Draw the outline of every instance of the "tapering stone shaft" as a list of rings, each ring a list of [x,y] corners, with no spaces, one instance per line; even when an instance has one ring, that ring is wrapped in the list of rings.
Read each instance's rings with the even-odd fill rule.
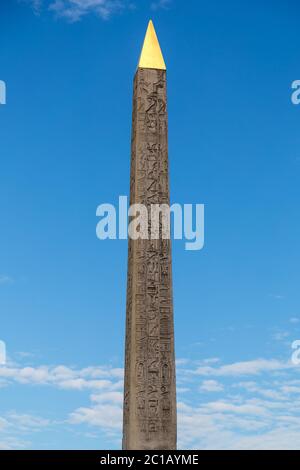
[[[176,394],[172,281],[171,248],[170,240],[163,240],[161,234],[158,240],[129,240],[127,302],[124,407],[123,440],[123,449],[134,450],[176,450],[177,431],[176,416]],[[134,83],[130,200],[131,204],[144,204],[150,213],[151,204],[169,204],[168,132],[166,81],[166,70],[138,68]],[[149,234],[151,229],[151,224],[149,220]]]

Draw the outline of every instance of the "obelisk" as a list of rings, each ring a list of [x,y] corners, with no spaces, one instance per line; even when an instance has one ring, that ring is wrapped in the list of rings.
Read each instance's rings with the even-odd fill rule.
[[[123,450],[176,450],[177,432],[176,393],[174,340],[171,249],[170,239],[164,239],[161,228],[157,239],[150,239],[151,222],[149,219],[149,239],[129,239],[127,296],[125,371],[123,426]],[[166,67],[152,21],[150,20],[134,81],[130,197],[130,204],[145,204],[150,214],[152,205],[169,204],[168,126],[166,80]]]

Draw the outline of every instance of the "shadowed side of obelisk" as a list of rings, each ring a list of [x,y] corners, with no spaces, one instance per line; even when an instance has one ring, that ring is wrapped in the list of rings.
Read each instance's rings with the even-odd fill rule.
[[[160,238],[156,240],[129,240],[126,328],[123,442],[123,449],[149,450],[176,449],[177,430],[176,417],[176,395],[174,339],[171,252],[171,242]],[[166,68],[152,22],[150,21],[134,82],[132,146],[130,192],[131,196],[131,204],[139,203],[147,206],[149,215],[152,204],[169,204],[168,133],[166,79]],[[151,223],[149,219],[149,235],[151,231]]]

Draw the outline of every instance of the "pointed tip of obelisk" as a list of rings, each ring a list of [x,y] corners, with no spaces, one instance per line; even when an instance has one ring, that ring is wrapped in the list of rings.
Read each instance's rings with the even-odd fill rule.
[[[142,50],[139,61],[138,68],[148,68],[153,69],[166,70],[166,66],[160,46],[156,33],[153,22],[154,21],[150,20],[148,26]]]

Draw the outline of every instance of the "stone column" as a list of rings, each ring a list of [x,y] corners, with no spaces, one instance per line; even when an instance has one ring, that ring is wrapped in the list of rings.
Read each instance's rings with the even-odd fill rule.
[[[124,402],[123,449],[138,450],[176,450],[177,431],[176,416],[176,395],[173,312],[171,246],[170,240],[164,240],[160,229],[159,239],[150,240],[151,224],[149,217],[149,239],[129,240],[126,330],[125,376]],[[151,33],[152,47],[156,37],[152,22],[150,22],[145,40],[144,47],[134,81],[131,170],[130,189],[130,204],[145,204],[150,216],[152,204],[169,204],[168,132],[167,111],[166,74],[163,62],[146,61],[147,39]],[[161,68],[151,68],[152,64]]]

